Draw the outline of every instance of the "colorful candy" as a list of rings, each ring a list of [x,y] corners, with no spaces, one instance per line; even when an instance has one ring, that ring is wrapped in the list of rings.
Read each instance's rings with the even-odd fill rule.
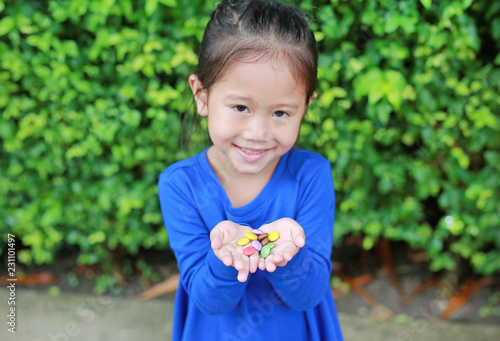
[[[247,256],[251,256],[256,250],[253,246],[248,246],[250,247],[246,247],[243,251],[243,254]]]
[[[258,236],[257,240],[262,241],[260,240],[264,240],[263,239],[268,237],[268,233],[262,233],[262,234]]]
[[[253,240],[257,240],[257,236],[255,234],[251,233],[247,233],[245,234],[248,239]]]
[[[257,240],[253,240],[255,241],[252,241],[252,245],[255,249],[257,251],[261,251],[262,247],[263,247],[261,243]]]
[[[250,256],[256,252],[260,252],[260,255],[264,258],[269,256],[272,248],[274,248],[276,244],[273,242],[280,238],[279,232],[275,231],[268,233],[261,231],[263,230],[255,229],[251,233],[249,232],[244,235],[247,237],[238,240],[237,245],[244,246],[251,242],[251,246],[248,246],[243,249],[243,255]]]
[[[273,242],[277,240],[279,237],[280,236],[279,232],[275,231],[271,232],[268,236],[269,241]]]
[[[250,239],[248,238],[243,238],[239,240],[238,240],[237,244],[241,246],[243,246],[249,243],[250,241]]]
[[[262,247],[260,253],[263,258],[267,258],[269,255],[271,251],[271,249],[275,247],[275,243],[271,242]]]

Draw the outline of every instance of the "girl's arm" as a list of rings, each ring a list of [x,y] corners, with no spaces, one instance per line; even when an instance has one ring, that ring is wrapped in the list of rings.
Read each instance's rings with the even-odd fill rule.
[[[191,196],[202,193],[194,193],[188,188],[180,188],[183,180],[176,176],[176,172],[163,173],[160,176],[158,187],[161,208],[171,247],[175,254],[180,272],[180,283],[199,309],[207,314],[214,315],[227,313],[235,307],[240,300],[244,292],[246,284],[237,281],[238,272],[234,267],[226,266],[215,255],[212,249],[209,235],[210,231],[195,207],[195,199]]]
[[[303,229],[306,237],[305,246],[301,248],[293,258],[283,267],[278,266],[274,272],[268,273],[268,277],[276,292],[289,307],[296,310],[307,310],[317,305],[324,297],[326,290],[330,290],[331,254],[333,239],[333,226],[335,206],[335,196],[330,165],[328,161],[323,159],[316,172],[307,178],[308,180],[303,186],[302,196],[298,202],[295,220]]]

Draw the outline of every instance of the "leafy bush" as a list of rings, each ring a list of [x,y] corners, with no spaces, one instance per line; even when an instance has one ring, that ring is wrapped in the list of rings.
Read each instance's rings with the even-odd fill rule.
[[[21,263],[50,263],[61,247],[79,247],[79,264],[104,263],[110,251],[136,254],[140,248],[166,249],[168,242],[158,204],[156,185],[158,174],[169,164],[200,151],[195,145],[186,149],[179,148],[183,113],[189,106],[191,98],[186,79],[196,63],[196,52],[214,2],[193,0],[187,5],[176,0],[0,1],[0,109],[2,113],[0,128],[0,194],[1,234],[14,233],[25,247],[17,253]],[[363,247],[370,249],[379,237],[405,241],[415,248],[424,250],[431,261],[431,270],[453,270],[461,259],[471,263],[476,272],[487,275],[500,269],[500,197],[499,81],[500,3],[485,1],[307,1],[299,3],[314,19],[313,27],[320,47],[318,100],[311,105],[300,132],[299,145],[325,155],[332,163],[338,202],[335,233],[339,241],[349,233],[364,235]],[[192,139],[203,142],[204,133],[198,132]]]
[[[199,21],[201,5],[187,9],[173,1],[137,3],[130,0],[117,1],[11,2],[1,6],[0,41],[2,92],[0,96],[0,107],[3,113],[0,131],[2,145],[0,166],[2,170],[0,196],[3,231],[14,233],[27,248],[19,251],[19,260],[24,263],[51,263],[57,250],[64,246],[78,246],[81,250],[79,262],[83,264],[97,263],[106,259],[108,250],[119,250],[134,254],[142,247],[166,248],[168,243],[158,203],[156,184],[158,175],[168,164],[185,157],[189,151],[178,150],[178,139],[182,129],[177,114],[186,107],[185,76],[197,61],[193,50],[206,22]]]
[[[309,112],[311,123],[302,127],[302,140],[307,146],[325,154],[332,163],[339,203],[335,231],[338,238],[350,233],[364,234],[363,246],[369,250],[379,237],[405,241],[415,248],[424,249],[431,263],[431,270],[455,270],[459,259],[470,261],[477,272],[487,275],[500,269],[500,182],[499,95],[500,70],[494,66],[500,64],[500,4],[484,1],[427,1],[372,1],[350,2],[334,1],[315,10],[316,27],[320,41],[320,98]]]

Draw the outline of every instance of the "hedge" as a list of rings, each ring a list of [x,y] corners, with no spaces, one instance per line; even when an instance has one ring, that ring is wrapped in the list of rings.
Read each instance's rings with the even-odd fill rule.
[[[183,2],[175,0],[100,0],[0,1],[0,170],[0,233],[16,235],[21,246],[17,260],[24,264],[51,263],[59,250],[72,247],[79,250],[78,264],[106,263],[110,253],[136,254],[142,249],[166,250],[168,242],[158,203],[156,183],[159,173],[169,164],[201,151],[206,133],[197,131],[189,148],[180,148],[184,116],[192,101],[186,79],[197,63],[196,53],[205,26],[215,5],[212,0]],[[409,1],[308,1],[297,2],[311,16],[320,51],[318,99],[311,105],[301,127],[298,146],[319,152],[331,161],[337,196],[336,235],[338,245],[346,235],[363,235],[363,248],[371,249],[379,238],[402,241],[427,255],[432,271],[455,269],[469,263],[477,274],[488,275],[500,270],[500,154],[499,123],[500,3],[492,1]],[[6,238],[1,237],[0,252],[6,254]]]

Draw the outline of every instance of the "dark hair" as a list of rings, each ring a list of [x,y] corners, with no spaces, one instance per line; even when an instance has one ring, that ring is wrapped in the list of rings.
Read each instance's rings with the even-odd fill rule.
[[[287,4],[263,0],[222,0],[213,13],[204,33],[199,54],[199,59],[196,73],[204,89],[208,91],[236,62],[256,62],[264,58],[285,57],[294,78],[306,87],[306,103],[307,105],[317,86],[317,63],[318,55],[316,42],[313,32],[309,27],[307,17],[297,9]]]

